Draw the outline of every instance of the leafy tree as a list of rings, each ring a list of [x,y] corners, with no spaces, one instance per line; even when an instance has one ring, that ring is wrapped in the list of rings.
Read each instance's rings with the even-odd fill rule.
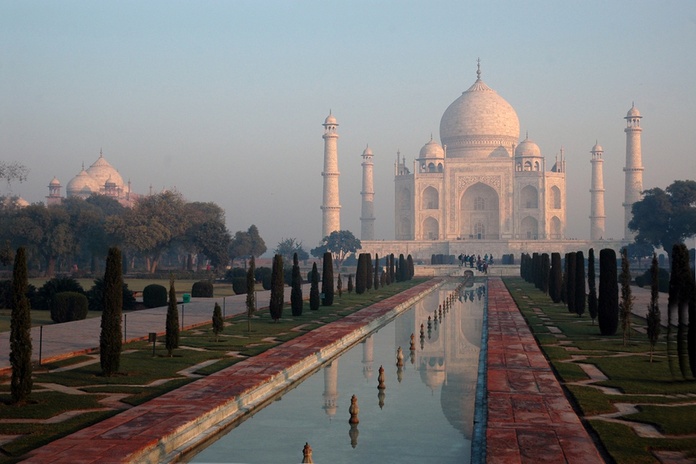
[[[10,363],[12,368],[11,381],[11,395],[15,403],[22,403],[26,401],[32,391],[32,371],[31,356],[32,352],[31,327],[31,318],[29,302],[27,298],[28,285],[26,253],[25,248],[19,248],[15,255],[12,284],[12,306],[10,336]]]
[[[320,301],[319,286],[318,284],[319,280],[319,274],[317,269],[316,262],[314,262],[311,273],[310,302],[310,310],[318,310],[320,305]]]
[[[186,228],[183,235],[178,241],[186,252],[193,254],[202,254],[210,260],[210,264],[216,269],[227,264],[229,260],[228,251],[231,237],[225,223],[225,213],[223,209],[213,202],[193,202],[184,204],[183,212],[184,217],[180,219],[186,222]]]
[[[332,255],[329,251],[323,254],[322,281],[322,291],[323,297],[322,306],[332,306],[334,299],[334,289],[333,266]]]
[[[120,357],[122,345],[122,338],[121,317],[123,304],[121,251],[113,246],[108,252],[104,277],[103,309],[101,321],[100,346],[100,364],[103,376],[109,377],[118,372],[120,365]]]
[[[595,268],[595,262],[594,249],[590,247],[588,258],[588,285],[589,289],[588,300],[588,306],[589,314],[592,320],[593,324],[597,316],[598,307],[596,283]]]
[[[584,253],[581,251],[576,252],[575,293],[575,297],[574,312],[580,317],[584,314],[585,310],[586,300],[585,289],[586,285],[585,278],[585,272]]]
[[[642,266],[642,260],[651,257],[653,253],[654,249],[653,245],[645,241],[637,241],[628,244],[627,248],[628,258],[633,259],[638,261],[638,267]]]
[[[214,308],[212,319],[212,328],[216,338],[217,343],[219,335],[224,329],[224,322],[220,305],[216,301]]]
[[[9,188],[12,182],[16,180],[20,183],[26,181],[28,177],[29,169],[21,163],[15,162],[9,162],[0,160],[0,178],[5,180]]]
[[[303,308],[302,285],[302,279],[299,264],[299,258],[297,253],[294,253],[293,258],[291,293],[291,308],[293,316],[301,316]]]
[[[652,364],[654,348],[658,340],[661,330],[661,316],[659,306],[659,279],[658,274],[659,270],[657,257],[654,252],[650,270],[651,280],[651,298],[648,307],[648,313],[646,314],[647,334],[650,344],[650,361]],[[690,324],[689,329],[691,329],[693,325]]]
[[[248,332],[250,332],[250,322],[255,309],[256,304],[255,285],[256,278],[255,277],[255,258],[252,254],[249,264],[249,267],[246,274],[246,307],[248,328]]]
[[[612,249],[607,248],[600,250],[600,270],[599,287],[598,310],[598,322],[601,334],[607,336],[615,335],[618,327],[618,315],[619,309],[616,258],[616,252]]]
[[[283,255],[284,264],[288,264],[294,260],[294,255],[297,255],[298,261],[305,261],[309,259],[309,255],[303,248],[303,244],[295,238],[290,238],[286,239],[282,239],[277,245],[273,253]]]
[[[619,305],[620,313],[620,319],[622,330],[624,347],[630,338],[631,324],[631,313],[633,306],[633,298],[630,286],[631,278],[628,254],[628,250],[625,246],[621,251],[621,268],[622,270],[619,278],[621,286],[621,296]]]
[[[171,357],[175,348],[178,348],[179,344],[179,323],[177,301],[174,279],[173,275],[170,275],[170,282],[168,306],[166,317],[166,329],[165,342],[169,357]]]
[[[562,277],[562,273],[561,258],[560,253],[554,252],[551,256],[551,265],[549,287],[549,293],[553,302],[556,303],[560,303],[561,301],[560,295],[561,291]]]
[[[243,259],[245,260],[252,257],[258,257],[265,253],[267,249],[264,240],[260,237],[258,229],[255,225],[252,224],[247,231],[237,231],[231,242],[228,250],[230,259],[234,261],[236,259]]]
[[[273,259],[272,274],[272,282],[269,306],[269,311],[272,318],[276,323],[282,316],[282,314],[284,299],[284,291],[283,268],[283,260],[282,255],[276,254]]]
[[[637,232],[636,241],[644,241],[656,247],[662,247],[669,253],[672,249],[673,244],[682,243],[686,238],[696,235],[696,180],[676,180],[664,190],[657,188],[650,189],[643,192],[643,198],[633,204],[632,209],[633,216],[628,225],[630,229]]]
[[[343,230],[339,231],[333,231],[330,235],[323,238],[320,246],[311,250],[311,254],[317,258],[322,257],[325,252],[332,252],[334,260],[338,269],[340,269],[345,259],[350,253],[354,253],[361,248],[361,242],[349,230]]]
[[[55,295],[61,292],[74,292],[82,294],[86,293],[79,282],[71,277],[62,276],[60,277],[55,277],[45,282],[43,286],[38,290],[33,305],[35,309],[47,310],[51,311],[54,301]]]

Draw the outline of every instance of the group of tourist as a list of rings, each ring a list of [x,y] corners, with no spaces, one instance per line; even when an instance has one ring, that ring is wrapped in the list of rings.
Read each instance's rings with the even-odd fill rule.
[[[485,254],[483,258],[479,255],[471,254],[472,255],[464,254],[460,254],[458,257],[460,267],[467,267],[467,263],[470,268],[476,267],[477,271],[487,274],[488,266],[493,264],[493,255]]]

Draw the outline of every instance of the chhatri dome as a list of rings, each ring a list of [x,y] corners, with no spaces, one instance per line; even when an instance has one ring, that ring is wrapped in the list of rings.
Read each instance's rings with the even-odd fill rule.
[[[510,104],[482,81],[479,62],[477,73],[477,79],[474,84],[450,105],[443,114],[440,124],[440,139],[447,148],[447,158],[485,158],[492,155],[500,155],[500,147],[510,151],[507,156],[511,156],[512,147],[518,143],[520,130],[518,117],[516,112]]]
[[[88,197],[93,193],[100,193],[100,183],[83,168],[78,175],[69,181],[66,187],[66,190],[68,197],[77,196],[84,198]]]
[[[419,157],[422,159],[429,158],[445,158],[445,153],[442,147],[438,143],[433,140],[432,135],[430,140],[424,145],[420,151]]]

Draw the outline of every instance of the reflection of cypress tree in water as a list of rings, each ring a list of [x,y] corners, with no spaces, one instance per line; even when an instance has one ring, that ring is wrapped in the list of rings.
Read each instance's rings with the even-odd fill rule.
[[[372,377],[373,373],[373,361],[374,345],[373,336],[369,335],[363,342],[363,357],[362,361],[363,365],[363,374],[365,379],[369,381]]]

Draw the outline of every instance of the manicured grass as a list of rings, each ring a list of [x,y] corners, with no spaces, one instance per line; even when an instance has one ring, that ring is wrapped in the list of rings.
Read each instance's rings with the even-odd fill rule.
[[[696,382],[682,380],[680,374],[672,376],[667,359],[664,329],[655,351],[653,362],[649,362],[649,344],[646,334],[638,329],[645,329],[645,320],[633,316],[631,337],[624,346],[621,330],[614,336],[601,336],[597,324],[593,324],[587,313],[580,318],[568,312],[563,304],[554,304],[549,297],[519,278],[504,278],[505,282],[545,354],[582,414],[588,417],[616,413],[615,403],[640,404],[640,413],[621,417],[628,422],[619,424],[592,418],[589,422],[598,435],[607,451],[617,463],[659,463],[651,450],[674,450],[683,452],[690,459],[696,458],[696,438],[683,435],[696,434],[696,426],[691,419],[696,411]],[[589,379],[577,363],[593,364],[609,379],[595,384],[617,389],[621,394],[606,394],[597,388],[572,383]],[[666,436],[662,438],[644,438],[637,435],[629,425],[631,421],[653,424]],[[549,326],[561,330],[559,336],[549,331]],[[547,319],[542,318],[539,309]]]
[[[284,308],[283,317],[275,323],[265,309],[256,312],[249,324],[246,315],[239,315],[226,319],[224,331],[216,338],[210,324],[181,332],[179,346],[170,358],[164,346],[164,337],[159,337],[153,357],[152,344],[144,341],[124,344],[119,375],[102,377],[99,362],[60,372],[47,372],[52,369],[74,365],[94,358],[81,356],[49,364],[34,371],[34,391],[30,397],[32,403],[21,407],[9,404],[0,404],[0,417],[20,419],[45,419],[67,411],[103,408],[97,401],[112,394],[127,394],[122,402],[129,405],[137,405],[194,381],[201,375],[209,375],[251,356],[256,355],[327,323],[336,320],[424,281],[424,279],[415,279],[409,282],[395,283],[385,288],[359,295],[345,293],[340,297],[336,296],[333,306],[311,311],[307,301],[302,316],[293,317],[288,306]],[[114,414],[119,411],[108,411],[101,413],[83,413],[69,420],[50,425],[41,423],[0,423],[0,435],[25,434],[20,438],[6,443],[0,449],[9,460],[16,459],[28,451]],[[53,392],[40,392],[44,383],[56,384],[77,389],[86,394],[71,394]],[[9,403],[9,378],[4,378],[0,390],[0,399]],[[210,360],[217,362],[195,369],[193,377],[180,374],[183,370]],[[228,354],[236,351],[238,356]]]

